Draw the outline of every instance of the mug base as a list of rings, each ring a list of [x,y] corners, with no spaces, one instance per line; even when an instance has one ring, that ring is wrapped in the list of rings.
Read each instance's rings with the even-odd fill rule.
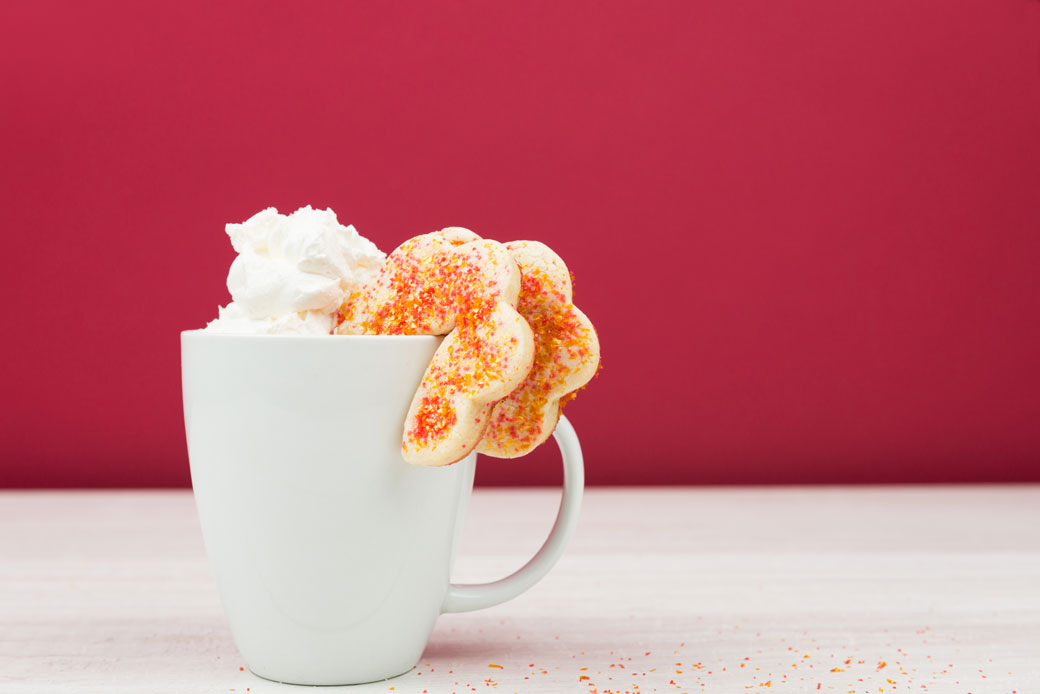
[[[386,681],[405,675],[412,671],[416,667],[414,665],[399,673],[382,677],[378,677],[373,679],[365,678],[356,681],[336,682],[313,682],[315,681],[301,682],[289,681],[263,675],[249,667],[249,672],[261,679],[276,683],[297,686],[320,687],[335,687],[360,685]]]

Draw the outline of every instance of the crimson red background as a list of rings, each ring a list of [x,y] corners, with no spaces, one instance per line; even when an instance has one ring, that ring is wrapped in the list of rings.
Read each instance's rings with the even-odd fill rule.
[[[709,1],[699,2],[179,3],[7,2],[0,11],[4,334],[1,487],[188,485],[180,401],[178,330],[202,326],[228,298],[223,282],[233,254],[222,227],[273,204],[286,213],[302,205],[329,206],[386,250],[414,234],[457,223],[499,240],[534,237],[556,248],[577,275],[576,299],[601,330],[605,369],[568,411],[583,439],[591,483],[806,482],[1040,480],[1040,3],[1033,0]],[[485,483],[553,483],[560,477],[551,449],[524,460],[481,464]]]

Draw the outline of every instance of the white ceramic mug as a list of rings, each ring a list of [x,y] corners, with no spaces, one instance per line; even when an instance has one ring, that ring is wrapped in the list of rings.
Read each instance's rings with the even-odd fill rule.
[[[541,579],[558,559],[576,524],[583,486],[582,454],[572,427],[562,416],[555,433],[564,463],[564,491],[556,522],[543,547],[524,567],[505,579],[483,585],[450,584],[450,571],[475,468],[475,454],[452,466],[437,468],[411,466],[401,459],[400,444],[406,409],[441,338],[420,336],[318,336],[234,335],[189,331],[181,333],[184,410],[192,481],[206,547],[235,642],[253,673],[275,681],[312,685],[354,684],[389,678],[410,670],[419,661],[438,614],[485,608],[513,598]]]

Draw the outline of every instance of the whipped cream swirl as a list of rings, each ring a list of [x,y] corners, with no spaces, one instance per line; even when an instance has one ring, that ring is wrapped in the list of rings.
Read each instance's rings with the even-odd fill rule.
[[[329,334],[334,326],[335,313],[345,298],[374,277],[383,265],[386,255],[351,226],[341,225],[332,209],[316,210],[306,206],[289,215],[282,215],[274,208],[265,209],[243,223],[226,225],[226,231],[237,254],[226,280],[233,302],[219,309],[219,317],[205,326],[209,331],[261,334]]]

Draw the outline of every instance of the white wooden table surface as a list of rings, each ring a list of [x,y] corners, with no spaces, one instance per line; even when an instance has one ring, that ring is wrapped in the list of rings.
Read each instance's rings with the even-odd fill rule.
[[[594,489],[587,492],[580,528],[564,559],[542,583],[513,602],[481,612],[442,616],[419,667],[400,678],[349,689],[361,693],[575,692],[581,694],[676,692],[1040,692],[1040,486],[965,487]],[[295,689],[251,676],[230,638],[206,560],[190,492],[5,493],[0,493],[0,693],[290,692]],[[473,581],[497,578],[518,567],[536,549],[550,526],[559,494],[553,490],[477,490],[471,506],[455,580]]]

